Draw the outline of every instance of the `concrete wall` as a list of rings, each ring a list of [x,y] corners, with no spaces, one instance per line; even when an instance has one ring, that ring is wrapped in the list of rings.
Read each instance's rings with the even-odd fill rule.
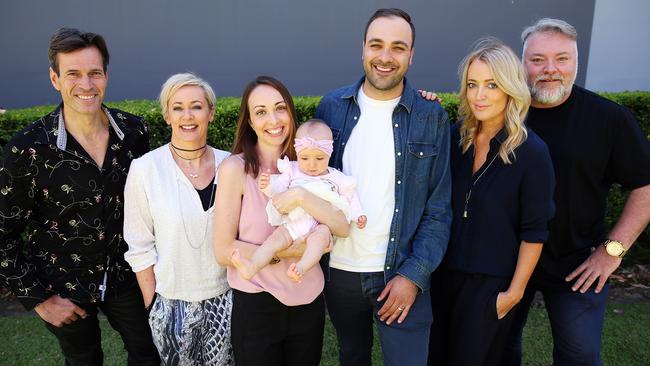
[[[444,91],[457,90],[456,66],[473,42],[482,35],[496,35],[521,53],[519,37],[522,28],[542,16],[560,17],[575,25],[584,40],[590,40],[594,0],[567,2],[563,0],[456,0],[417,1],[283,0],[248,0],[226,1],[200,0],[173,1],[169,0],[120,0],[102,1],[60,0],[3,0],[0,4],[0,105],[12,108],[59,102],[59,97],[48,81],[47,45],[50,35],[62,25],[100,33],[106,37],[111,54],[107,100],[155,98],[162,83],[172,73],[192,70],[208,80],[220,96],[238,96],[247,82],[259,74],[270,74],[285,82],[294,95],[321,95],[336,87],[352,83],[362,75],[361,58],[362,33],[367,19],[377,8],[400,6],[412,15],[416,28],[415,59],[408,76],[414,86]],[[578,84],[584,83],[588,57],[582,57]],[[580,55],[589,55],[589,42],[581,42]]]
[[[618,91],[627,90],[650,90],[650,24],[647,19],[650,14],[650,1],[646,0],[596,0],[595,10],[586,82],[587,87],[594,90]]]

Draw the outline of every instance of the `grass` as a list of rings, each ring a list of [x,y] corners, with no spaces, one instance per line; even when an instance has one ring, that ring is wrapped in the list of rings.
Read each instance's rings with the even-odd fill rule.
[[[650,303],[640,303],[638,304],[608,304],[604,333],[604,340],[602,356],[604,365],[650,365],[650,347],[646,344],[650,337]],[[35,317],[0,317],[0,333],[2,337],[0,344],[0,365],[61,365],[63,361],[55,339],[43,326],[41,320]],[[524,337],[524,365],[551,365],[552,340],[547,316],[545,310],[536,308],[531,310]],[[121,345],[121,341],[117,333],[111,329],[106,320],[102,318],[101,325],[104,331],[102,344],[104,348],[106,365],[125,365],[126,355]],[[321,366],[338,365],[336,340],[333,328],[328,320],[326,327],[325,338]],[[376,339],[373,351],[373,360],[375,365],[381,365],[381,352]]]

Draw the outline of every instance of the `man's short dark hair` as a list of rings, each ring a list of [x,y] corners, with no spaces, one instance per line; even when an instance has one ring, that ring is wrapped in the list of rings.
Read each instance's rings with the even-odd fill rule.
[[[50,39],[48,51],[48,55],[50,66],[59,76],[59,67],[57,57],[58,53],[67,53],[90,47],[96,47],[102,56],[103,68],[105,73],[109,62],[109,54],[105,40],[101,35],[89,32],[83,32],[74,28],[59,28]]]
[[[411,49],[414,45],[415,39],[415,29],[411,19],[410,15],[403,10],[396,8],[383,8],[377,10],[370,18],[367,23],[365,27],[363,40],[365,42],[367,35],[368,29],[370,25],[375,19],[383,17],[396,17],[401,18],[406,21],[409,25],[411,29],[412,33],[412,40]]]

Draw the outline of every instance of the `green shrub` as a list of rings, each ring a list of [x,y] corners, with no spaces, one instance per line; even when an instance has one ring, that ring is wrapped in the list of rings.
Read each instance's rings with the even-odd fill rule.
[[[213,146],[228,151],[232,145],[239,109],[240,98],[218,98],[215,123],[209,125],[208,143]],[[143,117],[149,127],[151,147],[155,148],[169,141],[170,132],[162,117],[159,105],[156,101],[146,100],[126,100],[126,101],[107,103],[110,107],[118,108]],[[4,146],[13,134],[31,122],[36,120],[54,109],[55,105],[49,105],[17,110],[10,110],[5,114],[0,116],[0,145]],[[601,93],[606,97],[629,108],[637,118],[648,139],[650,139],[650,92],[623,92],[619,93]],[[650,229],[646,227],[633,251],[632,255],[626,256],[626,262],[631,263],[639,262],[650,263]],[[609,206],[606,221],[609,225],[616,223],[628,194],[618,187],[614,187],[608,199]],[[321,97],[295,97],[298,121],[305,121],[313,116]],[[458,98],[456,94],[450,93],[441,93],[442,103],[452,121],[457,120],[457,110]]]
[[[630,109],[637,119],[647,138],[650,140],[650,92],[633,91],[635,92],[626,91],[618,93],[599,93],[607,98],[625,106]],[[639,237],[636,244],[625,258],[625,264],[642,263],[650,263],[650,227],[646,227]],[[606,217],[606,222],[610,228],[614,224],[619,217],[629,193],[624,191],[619,186],[615,185],[610,191],[608,198],[608,211]]]

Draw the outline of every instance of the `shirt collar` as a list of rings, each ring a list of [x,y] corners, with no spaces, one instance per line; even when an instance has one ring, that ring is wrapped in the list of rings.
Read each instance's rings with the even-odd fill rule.
[[[399,105],[403,106],[410,115],[416,93],[411,87],[406,77],[403,80],[404,86],[402,94],[400,98]],[[362,86],[365,80],[365,76],[349,87],[345,89],[341,96],[342,99],[348,99],[352,98],[356,104],[358,104],[357,97],[359,90]]]
[[[63,115],[63,104],[61,104],[58,109],[58,115],[55,119],[58,121],[57,134],[56,133],[57,138],[56,143],[57,147],[61,150],[65,150],[67,145],[67,132],[65,128],[65,123]],[[115,121],[109,110],[102,104],[102,109],[108,118],[109,122],[119,139],[123,140],[125,135],[118,125]]]

